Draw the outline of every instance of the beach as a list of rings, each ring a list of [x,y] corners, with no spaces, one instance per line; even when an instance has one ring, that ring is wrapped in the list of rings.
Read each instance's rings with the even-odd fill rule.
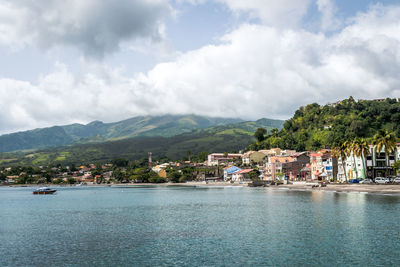
[[[310,185],[298,184],[300,185],[294,184],[289,184],[291,185],[270,186],[273,187],[286,188],[290,190],[324,191],[339,192],[349,192],[347,193],[354,192],[362,193],[381,194],[400,194],[400,185],[389,184],[385,185],[369,184],[329,184],[324,187],[316,187],[314,188]]]
[[[327,184],[326,187],[312,187],[313,183],[304,183],[298,184],[276,185],[271,185],[267,187],[273,190],[280,190],[283,188],[296,191],[317,191],[340,192],[345,192],[349,193],[353,192],[360,193],[383,194],[400,194],[400,185],[394,184],[379,185],[375,184],[334,184],[336,183]],[[167,187],[172,186],[195,187],[248,187],[248,183],[212,182],[205,183],[204,181],[195,182],[179,183],[162,183],[158,184],[150,183],[132,183],[110,184],[89,184],[84,186],[95,187],[102,187],[106,186],[117,187],[139,187],[148,186]],[[7,185],[5,186],[20,187],[34,186],[63,187],[74,187],[77,185],[60,185],[46,184],[36,185],[32,184],[30,185]]]

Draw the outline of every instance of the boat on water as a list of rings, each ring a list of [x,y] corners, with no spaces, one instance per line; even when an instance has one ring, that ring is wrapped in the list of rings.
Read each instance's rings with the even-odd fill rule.
[[[33,191],[33,194],[52,194],[56,192],[58,190],[47,188],[49,187],[41,187]]]

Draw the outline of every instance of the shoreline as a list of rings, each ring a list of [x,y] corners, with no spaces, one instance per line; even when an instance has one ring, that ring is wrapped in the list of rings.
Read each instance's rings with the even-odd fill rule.
[[[319,187],[313,188],[308,185],[295,185],[292,184],[288,185],[280,185],[275,188],[287,188],[288,190],[299,191],[320,191],[342,193],[357,193],[370,194],[399,195],[400,197],[400,185],[396,185],[390,184],[386,185],[366,184],[329,184],[325,187]]]
[[[390,195],[400,195],[400,185],[395,185],[391,184],[387,185],[365,184],[329,184],[325,187],[319,187],[313,188],[309,185],[303,184],[288,184],[286,185],[259,187],[275,190],[283,189],[293,191],[307,191],[347,193],[381,194]],[[239,183],[221,182],[211,182],[207,183],[203,182],[188,182],[186,183],[162,183],[158,184],[150,183],[131,183],[109,184],[90,184],[79,187],[150,187],[169,187],[173,186],[184,187],[213,188],[211,187],[226,187],[249,188],[247,183],[237,184]],[[51,187],[78,187],[76,185],[65,185],[43,184],[17,184],[13,185],[0,185],[0,187],[40,187],[44,186]]]

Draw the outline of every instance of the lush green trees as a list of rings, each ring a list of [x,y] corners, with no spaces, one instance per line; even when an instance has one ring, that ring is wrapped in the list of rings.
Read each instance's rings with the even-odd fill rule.
[[[201,151],[203,152],[200,152],[196,155],[192,157],[192,161],[195,162],[203,162],[207,160],[208,156],[209,153],[205,151]]]
[[[69,177],[67,179],[67,183],[70,184],[75,184],[77,182],[75,178]]]
[[[118,159],[114,159],[110,162],[115,166],[120,167],[127,167],[129,163],[130,162],[126,159],[120,158],[116,158]]]
[[[148,176],[147,180],[149,181],[147,182],[154,183],[162,183],[166,182],[165,178],[160,177],[158,174],[153,171],[150,170],[147,174]]]
[[[366,139],[362,138],[355,138],[353,141],[353,152],[357,157],[361,157],[363,165],[364,175],[364,177],[367,177],[365,161],[366,157],[370,154],[369,145]]]
[[[179,180],[182,176],[182,174],[176,170],[175,169],[171,169],[173,170],[169,171],[167,177],[168,175],[168,181],[173,182],[179,182]]]
[[[390,155],[389,154],[394,152],[396,148],[396,142],[397,140],[395,134],[391,132],[386,131],[388,130],[380,129],[374,136],[372,140],[372,144],[376,146],[376,150],[379,154],[381,152],[380,151],[384,150],[386,155]]]
[[[294,149],[298,151],[311,150],[315,150],[326,148],[338,147],[346,141],[355,139],[356,137],[368,139],[373,137],[378,131],[382,129],[400,136],[400,103],[393,99],[387,99],[383,101],[364,100],[356,101],[352,97],[331,105],[321,106],[315,103],[299,108],[295,113],[293,117],[285,122],[282,130],[277,133],[271,129],[271,135],[266,136],[264,140],[250,145],[249,149],[253,150],[262,149],[268,149],[274,147],[278,147],[286,149]]]
[[[254,134],[254,136],[257,140],[258,141],[260,142],[264,140],[265,138],[266,133],[267,135],[267,130],[264,128],[258,128]]]
[[[396,143],[397,139],[394,133],[390,132],[386,131],[388,130],[380,129],[374,136],[372,140],[372,144],[376,146],[376,153],[380,153],[383,149],[386,155],[386,176],[387,174],[389,162],[388,164],[388,156],[389,154],[394,152],[396,148]]]
[[[249,173],[248,175],[251,180],[256,181],[260,180],[260,172],[258,170],[254,170],[250,172]]]

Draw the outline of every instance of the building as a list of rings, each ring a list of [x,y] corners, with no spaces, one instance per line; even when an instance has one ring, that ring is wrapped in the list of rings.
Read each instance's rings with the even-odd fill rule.
[[[257,151],[260,152],[264,154],[268,157],[274,156],[281,155],[281,149],[279,148],[271,148],[273,149],[265,150],[261,150]]]
[[[229,166],[224,168],[224,181],[232,180],[235,173],[241,171],[242,169],[235,166]]]
[[[263,172],[263,179],[269,181],[273,181],[278,178],[282,178],[292,180],[301,180],[301,171],[310,161],[310,157],[304,151],[299,153],[294,153],[289,156],[274,156],[268,158],[268,162],[264,165]]]
[[[337,160],[336,158],[332,156],[331,152],[328,150],[322,150],[317,153],[313,153],[310,155],[311,171],[311,175],[313,180],[327,180],[336,179],[337,177],[338,167]]]
[[[239,158],[241,159],[243,155],[241,154],[223,153],[213,153],[208,155],[208,159],[207,164],[209,166],[216,166],[221,164],[222,163],[227,163],[232,161],[235,159]]]
[[[242,162],[244,165],[257,164],[262,164],[266,157],[266,156],[264,153],[256,151],[249,151],[245,153],[244,153],[242,158]]]
[[[165,169],[166,168],[170,165],[168,163],[164,163],[164,164],[157,165],[152,168],[152,171],[156,172],[159,176],[159,177],[166,178],[167,178],[167,173]]]
[[[232,181],[237,182],[239,182],[250,181],[249,174],[254,169],[241,169],[243,170],[239,170],[233,173],[232,177]]]
[[[386,154],[383,147],[381,151],[376,151],[376,146],[370,145],[370,152],[366,158],[367,178],[386,177],[397,175],[393,167],[396,160],[399,160],[399,152],[400,144],[397,144],[397,148],[395,152],[387,155]]]
[[[247,151],[249,152],[244,153],[242,157],[242,164],[247,165],[249,165],[251,161],[250,156],[257,151]]]
[[[344,163],[341,157],[338,160],[338,172],[337,179],[340,181],[344,181],[349,180],[355,178],[366,178],[365,175],[365,171],[364,167],[366,166],[364,157],[359,157],[355,156],[354,157],[352,152],[351,155],[344,160]]]

